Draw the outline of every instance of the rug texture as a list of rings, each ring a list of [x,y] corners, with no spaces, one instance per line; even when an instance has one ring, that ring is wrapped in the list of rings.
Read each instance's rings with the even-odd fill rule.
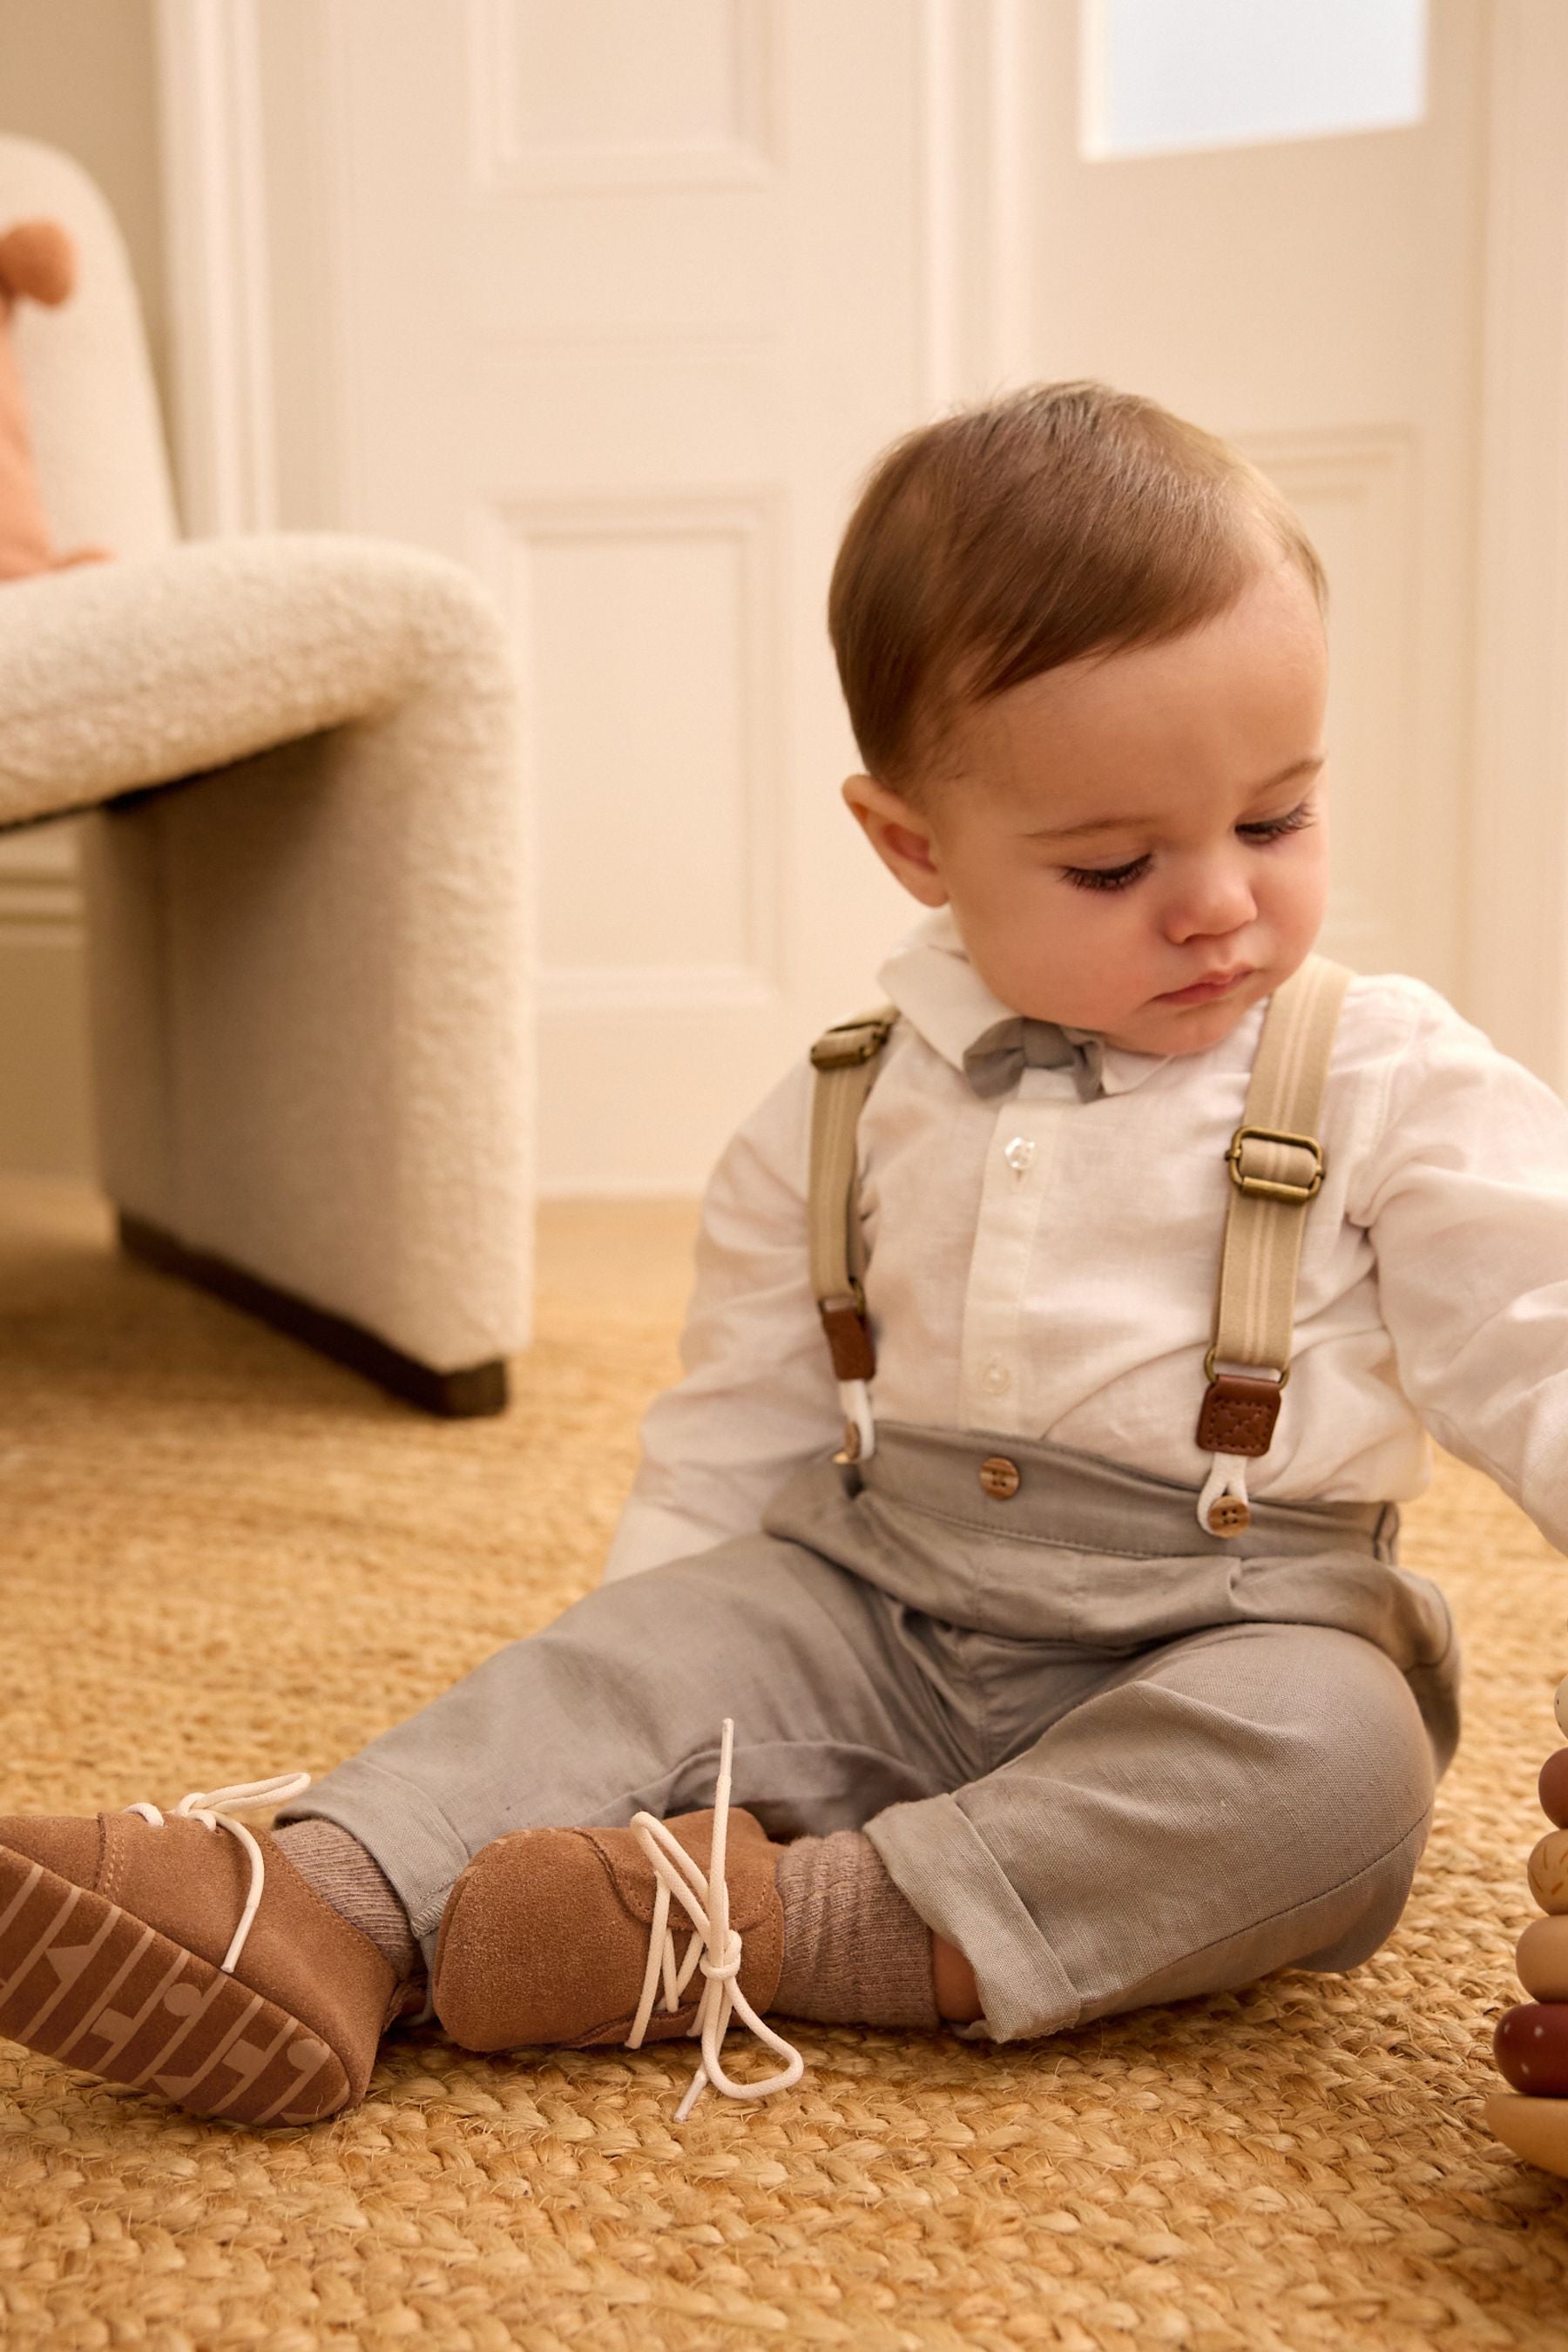
[[[1568,1653],[1564,1562],[1483,1478],[1443,1459],[1431,1494],[1407,1514],[1404,1558],[1444,1583],[1468,1650],[1466,1735],[1405,1920],[1379,1956],[1343,1979],[1286,1972],[1255,1988],[1002,2049],[950,2039],[802,2027],[805,2083],[754,2111],[711,2098],[676,2127],[689,2050],[468,2057],[426,2029],[389,2044],[362,2110],[315,2130],[264,2135],[205,2124],[0,2047],[0,2342],[9,2347],[845,2347],[872,2352],[955,2347],[1562,2347],[1568,2342],[1568,2185],[1521,2167],[1480,2126],[1493,2021],[1517,1998],[1510,1949],[1530,1916],[1523,1859],[1542,1827],[1532,1793]],[[543,1220],[540,1332],[504,1420],[455,1426],[425,1420],[229,1309],[111,1255],[105,1216],[84,1194],[13,1183],[0,1190],[0,1494],[4,1546],[0,1810],[119,1807],[297,1768],[322,1770],[515,1635],[539,1627],[593,1582],[633,1465],[638,1409],[669,1375],[691,1223],[689,1209],[557,1209]]]

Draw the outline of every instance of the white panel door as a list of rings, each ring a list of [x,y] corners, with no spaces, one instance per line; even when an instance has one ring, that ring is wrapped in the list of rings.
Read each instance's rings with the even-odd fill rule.
[[[316,388],[280,439],[300,515],[416,540],[477,566],[510,614],[528,699],[527,775],[537,859],[542,1184],[556,1192],[693,1190],[728,1130],[822,1023],[865,1000],[879,957],[916,911],[874,864],[837,796],[855,761],[834,678],[823,614],[835,541],[859,470],[921,408],[919,11],[903,0],[337,0],[264,16],[280,287],[310,236],[288,206],[325,207],[330,231],[313,296],[331,340],[276,304],[281,381]],[[306,447],[328,396],[336,403],[335,459]],[[312,117],[318,166],[311,184],[298,135]]]
[[[1080,104],[1097,0],[269,0],[262,16],[283,519],[394,533],[478,566],[507,609],[526,684],[538,884],[543,1183],[556,1192],[684,1191],[697,1185],[724,1134],[825,1019],[867,1000],[879,957],[912,912],[860,845],[836,791],[853,761],[822,619],[828,571],[858,477],[887,438],[951,401],[1028,378],[1091,373],[1156,394],[1253,451],[1302,509],[1334,575],[1337,885],[1328,947],[1364,969],[1404,967],[1454,986],[1461,917],[1479,204],[1480,11],[1468,0],[1438,0],[1425,119],[1406,128],[1122,157],[1089,154]]]

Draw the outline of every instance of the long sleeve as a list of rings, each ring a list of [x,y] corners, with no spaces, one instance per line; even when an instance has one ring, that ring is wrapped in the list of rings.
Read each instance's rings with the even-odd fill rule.
[[[1390,1074],[1387,1118],[1350,1200],[1350,1214],[1373,1235],[1384,1319],[1394,1344],[1399,1386],[1441,1445],[1493,1477],[1559,1549],[1568,1550],[1568,1108],[1544,1084],[1497,1050],[1431,989],[1407,982],[1417,1010],[1408,1045]]]
[[[653,1403],[642,1423],[642,1459],[607,1558],[605,1582],[754,1530],[773,1494],[796,1469],[834,1451],[843,1424],[825,1339],[809,1284],[806,1202],[813,1072],[804,1057],[731,1139],[705,1190],[696,1255],[696,1285],[680,1345],[684,1379]]]

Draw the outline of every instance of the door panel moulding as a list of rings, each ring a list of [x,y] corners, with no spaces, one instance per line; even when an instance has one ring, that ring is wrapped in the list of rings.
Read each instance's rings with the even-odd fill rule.
[[[526,0],[466,0],[470,76],[471,183],[479,192],[583,193],[648,188],[745,187],[763,184],[774,176],[780,110],[778,96],[779,0],[726,0],[716,30],[724,48],[719,79],[728,87],[728,121],[706,130],[646,127],[638,135],[586,138],[566,128],[554,136],[530,131],[521,119],[520,95],[526,74],[530,8]]]
[[[587,494],[550,498],[502,494],[474,512],[469,533],[474,567],[509,619],[523,679],[536,681],[539,611],[538,557],[550,548],[598,548],[611,561],[618,551],[639,547],[726,549],[737,562],[741,588],[732,685],[739,722],[742,824],[729,892],[742,913],[743,961],[673,961],[668,963],[542,963],[536,976],[539,1004],[547,1013],[761,1008],[775,1003],[784,982],[784,823],[777,716],[784,692],[776,669],[784,504],[775,488],[730,487],[710,492]],[[545,698],[535,681],[526,694],[525,755],[528,804],[535,829],[534,871],[542,865],[537,837],[552,789],[535,738]]]
[[[1339,555],[1348,572],[1331,562],[1330,626],[1339,607],[1359,612],[1364,625],[1360,650],[1339,686],[1351,692],[1351,733],[1341,743],[1352,759],[1342,776],[1340,760],[1331,756],[1331,830],[1336,832],[1360,815],[1354,804],[1364,794],[1392,803],[1385,832],[1405,845],[1399,855],[1408,890],[1392,917],[1337,874],[1326,950],[1363,972],[1409,968],[1408,941],[1421,928],[1409,909],[1409,892],[1442,894],[1436,876],[1425,870],[1431,845],[1419,754],[1417,605],[1420,445],[1411,425],[1369,423],[1258,434],[1232,431],[1226,437],[1269,478],[1313,531],[1316,518],[1337,509],[1348,530]],[[1369,864],[1388,854],[1389,843],[1374,836]],[[1331,732],[1337,698],[1331,696]]]

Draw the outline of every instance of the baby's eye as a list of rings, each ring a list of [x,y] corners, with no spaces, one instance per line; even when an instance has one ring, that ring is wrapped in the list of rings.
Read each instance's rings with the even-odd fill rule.
[[[1094,890],[1121,890],[1140,878],[1152,861],[1146,856],[1126,866],[1111,869],[1062,869],[1064,877],[1076,887]]]
[[[1064,878],[1076,887],[1101,891],[1117,891],[1126,888],[1142,877],[1152,862],[1148,855],[1120,867],[1106,869],[1061,868]],[[1289,813],[1275,819],[1237,825],[1237,834],[1250,841],[1265,843],[1299,831],[1315,821],[1310,803],[1304,801]]]
[[[1310,803],[1304,802],[1285,815],[1272,820],[1238,826],[1237,831],[1247,837],[1266,840],[1278,838],[1302,829],[1315,821]]]

